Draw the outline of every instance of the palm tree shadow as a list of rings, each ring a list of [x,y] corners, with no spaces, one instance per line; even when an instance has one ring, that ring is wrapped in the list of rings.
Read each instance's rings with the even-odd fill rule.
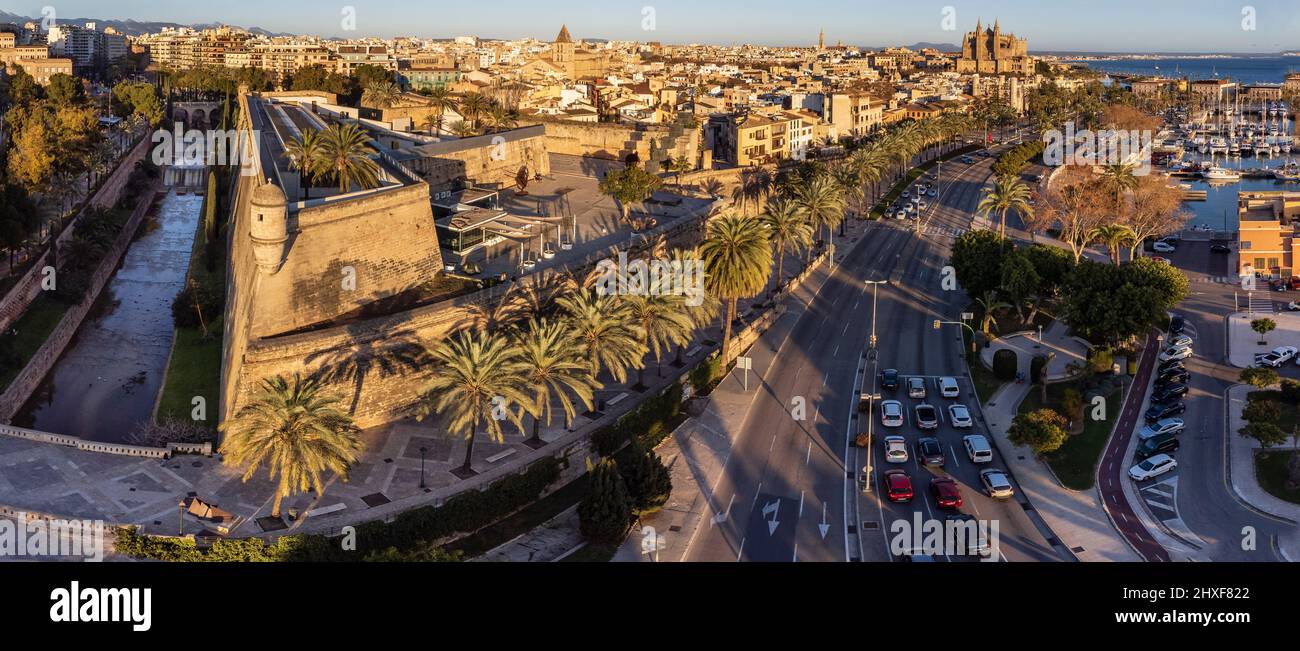
[[[410,328],[387,333],[377,333],[356,325],[348,325],[348,332],[353,336],[351,345],[312,353],[305,358],[305,364],[319,363],[320,367],[312,374],[312,378],[328,384],[352,384],[353,388],[349,414],[356,416],[365,382],[372,375],[381,379],[405,375],[421,371],[429,366],[430,359],[425,347]]]

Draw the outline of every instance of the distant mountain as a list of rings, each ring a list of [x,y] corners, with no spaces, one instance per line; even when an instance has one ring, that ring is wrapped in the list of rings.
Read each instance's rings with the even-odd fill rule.
[[[156,33],[165,28],[174,28],[187,27],[199,30],[219,27],[222,25],[215,23],[189,25],[167,22],[104,19],[94,18],[59,18],[58,22],[77,25],[81,25],[90,22],[95,22],[101,31],[107,27],[111,27],[128,36],[137,36],[150,33]],[[29,21],[40,22],[41,18],[25,17],[0,10],[0,23],[13,23],[20,26]],[[244,28],[231,25],[240,29],[244,29],[251,33],[266,36],[287,36],[290,34],[271,32],[258,27],[252,27]]]
[[[959,45],[947,43],[941,43],[919,42],[906,47],[911,50],[934,49],[943,52],[955,52],[959,53],[963,49]]]

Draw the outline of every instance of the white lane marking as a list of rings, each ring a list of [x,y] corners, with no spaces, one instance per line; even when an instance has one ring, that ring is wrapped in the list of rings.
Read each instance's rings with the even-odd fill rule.
[[[838,357],[838,352],[840,347],[838,343],[832,355],[834,357]]]
[[[797,555],[798,542],[794,545],[793,562],[798,562],[798,553]]]
[[[805,491],[801,491],[801,495],[800,500],[798,511],[798,517],[802,518],[803,509],[804,507]]]
[[[761,480],[758,484],[751,507],[751,510],[756,506],[762,486]]]
[[[954,449],[950,443],[950,451],[952,462],[954,463],[955,467],[959,468],[960,464]]]
[[[742,537],[742,541],[738,549],[737,562],[740,562],[743,554],[743,549],[746,539]]]
[[[772,436],[772,441],[769,447],[769,453],[770,453],[774,450],[774,446],[777,439],[777,434],[774,433],[773,438]]]
[[[733,493],[724,512],[714,515],[711,519],[711,526],[719,524],[726,521],[729,517],[730,510],[737,496]]]
[[[824,376],[823,385],[823,387],[825,387],[827,383],[829,375],[829,369]]]
[[[811,437],[808,442],[807,453],[806,452],[805,465],[809,465],[810,461],[812,442]]]

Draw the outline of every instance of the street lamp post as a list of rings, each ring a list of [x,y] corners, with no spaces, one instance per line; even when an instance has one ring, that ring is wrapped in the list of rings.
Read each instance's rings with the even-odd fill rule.
[[[421,472],[420,489],[426,489],[425,472],[425,457],[427,448],[422,446],[419,449],[421,456]]]
[[[888,283],[888,280],[878,280],[874,281],[868,280],[863,283],[867,285],[871,285],[873,289],[871,332],[869,340],[869,348],[874,350],[877,346],[876,325],[877,301],[878,289],[879,285]]]
[[[872,390],[868,397],[868,405],[867,416],[868,424],[866,452],[866,465],[864,469],[864,482],[863,493],[872,493],[872,482],[871,478],[872,466],[871,462],[872,453],[874,415],[874,403],[877,393],[878,369],[878,358],[876,324],[878,289],[880,285],[887,284],[888,280],[868,280],[863,283],[873,288],[871,332],[869,338],[869,358],[872,364]]]

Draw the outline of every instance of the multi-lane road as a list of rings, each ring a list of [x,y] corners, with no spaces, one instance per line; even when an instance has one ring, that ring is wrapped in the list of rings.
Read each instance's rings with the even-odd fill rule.
[[[896,520],[912,521],[915,513],[941,518],[929,494],[929,472],[910,461],[903,466],[912,477],[916,498],[906,505],[881,502],[879,487],[863,496],[860,481],[868,450],[854,447],[851,440],[867,425],[856,409],[863,382],[871,383],[875,369],[895,368],[905,375],[962,377],[962,400],[978,416],[974,433],[987,433],[970,384],[965,380],[959,333],[954,326],[935,331],[933,320],[956,320],[967,299],[958,291],[944,291],[942,279],[952,240],[969,228],[993,159],[980,158],[973,166],[954,161],[944,164],[938,199],[933,199],[921,233],[913,232],[912,223],[885,221],[870,224],[859,240],[840,244],[852,248],[796,323],[762,380],[750,386],[758,392],[712,495],[713,508],[691,542],[684,560],[813,561],[894,561],[889,544],[889,529]],[[1071,558],[1021,496],[999,502],[982,495],[976,467],[966,461],[959,441],[964,434],[947,423],[946,404],[932,388],[930,402],[943,411],[944,422],[934,434],[942,441],[949,461],[944,471],[958,480],[966,505],[962,510],[984,520],[996,520],[1004,560],[1061,560]],[[870,360],[868,338],[873,315],[873,292],[868,280],[889,280],[875,298],[878,347]],[[911,445],[921,434],[912,425],[900,429]],[[879,462],[882,448],[878,436],[871,452]],[[998,456],[988,467],[1003,467]]]

